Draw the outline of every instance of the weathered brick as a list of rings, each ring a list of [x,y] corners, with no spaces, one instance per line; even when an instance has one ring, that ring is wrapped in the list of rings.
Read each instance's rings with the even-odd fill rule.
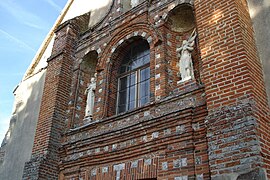
[[[240,177],[246,177],[243,172],[252,172],[259,166],[259,173],[264,168],[269,171],[269,129],[268,124],[269,114],[260,63],[254,43],[253,32],[247,8],[244,0],[224,0],[142,1],[133,9],[128,10],[124,1],[117,0],[107,17],[94,28],[81,32],[82,18],[78,17],[61,25],[56,32],[56,39],[50,60],[49,58],[44,92],[32,156],[31,160],[25,166],[24,178],[39,178],[56,179],[60,173],[60,179],[148,179],[216,179],[236,174]],[[148,42],[150,53],[150,103],[121,114],[116,113],[118,81],[121,61],[131,44],[140,41]],[[181,55],[176,51],[195,29],[198,34],[194,42],[194,49],[191,54],[194,73],[194,78],[184,82],[179,76],[178,62]],[[86,95],[85,91],[95,71],[98,74],[93,117],[85,118]],[[185,14],[174,19],[175,14],[184,11],[190,16],[182,22],[178,22]],[[185,30],[179,25],[190,20],[193,24]]]

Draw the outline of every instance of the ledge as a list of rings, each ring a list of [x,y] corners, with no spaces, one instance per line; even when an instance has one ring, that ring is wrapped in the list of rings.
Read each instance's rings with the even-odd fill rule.
[[[55,58],[65,53],[67,51],[63,50],[59,52],[57,52],[57,53],[50,56],[47,60],[48,63],[54,59]]]
[[[194,89],[188,92],[183,91],[182,93],[175,94],[167,97],[158,101],[152,102],[142,107],[129,111],[109,117],[103,118],[105,119],[93,120],[93,121],[81,126],[76,128],[70,129],[65,133],[65,135],[70,136],[80,132],[84,131],[89,128],[93,128],[98,126],[102,124],[105,125],[105,123],[108,127],[114,123],[122,121],[128,126],[133,126],[136,120],[138,124],[140,120],[141,121],[143,121],[162,117],[167,115],[176,111],[181,111],[188,108],[200,106],[199,105],[205,104],[205,102],[206,101],[200,100],[204,102],[198,102],[200,101],[196,99],[195,95],[199,93],[201,93],[202,99],[204,99],[203,85],[197,85]],[[164,112],[163,108],[167,109],[167,104],[171,104],[169,103],[173,103],[175,104],[174,109],[170,109],[166,112]],[[132,123],[127,123],[125,119],[129,119]],[[112,130],[113,129],[109,128],[108,131]]]

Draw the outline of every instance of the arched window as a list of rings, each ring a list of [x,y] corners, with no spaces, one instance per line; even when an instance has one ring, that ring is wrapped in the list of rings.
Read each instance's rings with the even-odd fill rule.
[[[118,81],[117,102],[117,113],[121,113],[141,106],[149,102],[150,96],[150,54],[148,42],[144,40],[139,40],[131,44],[129,48],[124,55],[122,61],[119,71]]]

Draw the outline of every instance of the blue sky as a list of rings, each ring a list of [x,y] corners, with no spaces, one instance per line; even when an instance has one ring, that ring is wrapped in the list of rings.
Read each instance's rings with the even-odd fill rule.
[[[14,97],[13,96],[13,90],[22,79],[25,72],[32,60],[45,37],[53,25],[67,1],[68,0],[0,0],[0,146],[8,127],[12,110]]]

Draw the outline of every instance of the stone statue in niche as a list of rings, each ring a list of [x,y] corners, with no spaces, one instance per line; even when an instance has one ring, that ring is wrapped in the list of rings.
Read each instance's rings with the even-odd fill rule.
[[[92,117],[93,113],[94,103],[95,98],[96,82],[96,74],[95,72],[94,77],[92,77],[90,83],[85,92],[86,95],[87,93],[87,98],[85,112],[85,116],[88,117]]]
[[[176,49],[177,52],[180,53],[180,59],[178,63],[179,70],[178,74],[181,78],[181,81],[179,82],[183,82],[194,78],[194,73],[192,59],[191,54],[194,49],[193,47],[195,43],[195,39],[197,35],[195,28],[194,30],[188,39],[189,40],[183,40],[182,46],[181,47]]]
[[[138,5],[139,4],[139,0],[131,0],[130,2],[131,8],[132,8]]]

